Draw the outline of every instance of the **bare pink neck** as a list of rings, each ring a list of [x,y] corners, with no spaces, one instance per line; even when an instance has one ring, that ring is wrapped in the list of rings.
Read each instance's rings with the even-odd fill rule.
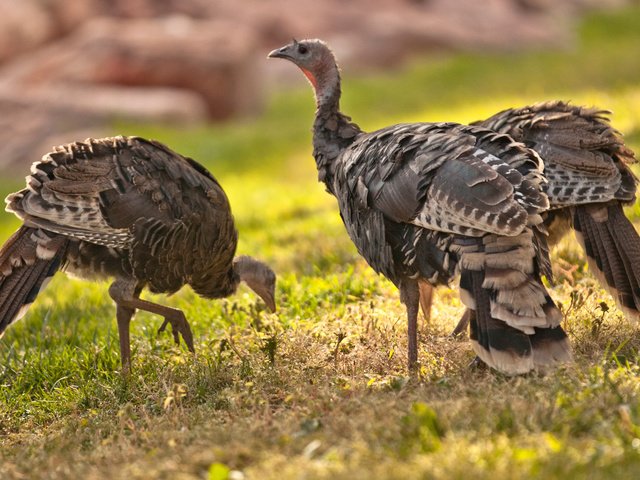
[[[304,72],[307,76],[314,88],[317,108],[320,110],[337,112],[339,110],[340,88],[340,77],[338,69],[334,61],[327,60],[312,74],[309,72]]]
[[[361,131],[358,126],[350,122],[350,118],[342,114],[339,110],[339,103],[341,94],[339,70],[333,60],[323,68],[317,69],[311,82],[314,87],[317,107],[314,125],[314,136],[313,140],[314,152],[320,180],[326,184],[329,191],[333,193],[333,181],[334,163],[340,154],[356,137]]]

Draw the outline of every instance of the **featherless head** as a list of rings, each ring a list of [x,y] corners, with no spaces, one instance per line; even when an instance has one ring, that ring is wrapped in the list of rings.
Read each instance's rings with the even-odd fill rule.
[[[267,306],[272,312],[276,312],[275,293],[276,276],[272,269],[266,264],[248,256],[239,256],[234,259],[233,264],[234,271],[240,280],[244,282],[257,294],[261,297]]]
[[[291,43],[270,52],[268,58],[280,58],[288,60],[298,66],[309,80],[316,90],[322,87],[322,81],[332,72],[337,70],[335,57],[332,51],[326,43],[318,39],[307,39],[299,41],[294,39]]]

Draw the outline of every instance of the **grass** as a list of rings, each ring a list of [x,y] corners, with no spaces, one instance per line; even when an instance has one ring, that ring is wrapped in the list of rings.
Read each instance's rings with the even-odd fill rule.
[[[159,126],[118,125],[118,131],[157,138],[209,166],[229,193],[241,236],[239,251],[267,259],[279,273],[279,313],[270,315],[244,287],[235,297],[213,303],[199,298],[187,288],[172,297],[146,296],[183,309],[190,319],[198,352],[195,357],[171,344],[170,335],[156,335],[159,318],[140,312],[132,325],[134,374],[127,380],[120,376],[115,310],[106,293],[107,283],[85,283],[58,275],[22,320],[10,328],[0,342],[0,476],[4,478],[202,478],[217,479],[372,478],[632,478],[640,473],[640,336],[592,279],[571,237],[554,252],[559,283],[551,292],[562,307],[575,352],[576,363],[544,376],[507,378],[489,371],[466,368],[473,355],[467,342],[446,338],[462,310],[454,288],[437,291],[433,324],[421,326],[419,380],[407,378],[404,312],[394,288],[364,265],[345,234],[334,200],[318,185],[309,145],[313,103],[301,76],[300,89],[276,95],[263,116],[242,122],[183,130]],[[502,108],[549,98],[571,98],[575,103],[600,105],[615,111],[614,122],[637,152],[640,146],[640,7],[613,14],[592,15],[580,25],[580,42],[564,51],[460,56],[416,60],[400,72],[345,80],[343,108],[369,130],[401,120],[475,120]],[[5,239],[18,223],[6,214],[0,228]],[[19,185],[18,179],[2,181],[5,193]],[[627,210],[633,219],[640,219],[639,206]]]

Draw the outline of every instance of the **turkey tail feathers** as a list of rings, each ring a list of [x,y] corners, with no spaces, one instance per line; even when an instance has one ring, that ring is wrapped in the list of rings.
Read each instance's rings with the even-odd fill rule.
[[[504,373],[513,375],[526,373],[534,368],[531,344],[527,334],[508,325],[504,322],[491,317],[491,311],[490,291],[482,287],[484,273],[480,271],[464,271],[461,276],[461,287],[467,291],[471,290],[475,305],[475,309],[471,310],[469,314],[470,324],[470,339],[474,350],[480,359],[491,367]]]
[[[468,243],[458,248],[461,273],[460,283],[462,300],[469,310],[467,314],[470,321],[470,337],[473,349],[481,360],[491,367],[508,375],[522,374],[534,370],[543,370],[571,360],[571,352],[567,336],[560,326],[562,315],[546,291],[540,279],[539,270],[540,261],[533,245],[531,230],[527,230],[520,235],[513,237],[486,236],[474,245]]]
[[[548,368],[552,368],[559,363],[566,363],[571,361],[571,351],[569,341],[567,336],[561,326],[550,328],[535,328],[535,334],[528,336],[531,342],[533,355],[533,362],[536,369],[543,371]]]
[[[23,316],[40,291],[60,267],[66,254],[67,240],[58,236],[50,236],[38,229],[22,226],[10,238],[0,250],[0,337],[9,325]]]
[[[606,205],[598,205],[578,206],[573,208],[573,222],[577,237],[584,249],[589,261],[589,265],[595,276],[613,297],[618,305],[628,318],[640,321],[640,237],[629,220],[625,217],[621,203],[617,202]]]

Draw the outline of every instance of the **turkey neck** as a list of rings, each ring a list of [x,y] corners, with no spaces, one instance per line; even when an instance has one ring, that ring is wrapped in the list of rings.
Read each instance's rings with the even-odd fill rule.
[[[315,89],[316,104],[317,108],[313,129],[313,154],[316,161],[319,181],[324,182],[330,193],[334,194],[333,184],[334,166],[336,160],[345,148],[351,145],[357,136],[362,132],[356,124],[352,123],[350,118],[339,111],[339,104],[341,93],[340,76],[337,64],[327,62],[326,66],[318,70],[310,79]]]

